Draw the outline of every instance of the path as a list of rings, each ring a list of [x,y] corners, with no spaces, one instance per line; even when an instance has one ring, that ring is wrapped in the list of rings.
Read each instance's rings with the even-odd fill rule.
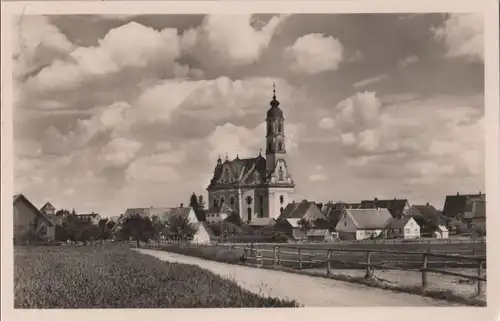
[[[394,292],[361,285],[328,279],[264,269],[228,264],[162,251],[143,249],[137,249],[142,253],[151,255],[161,260],[176,263],[181,263],[195,265],[232,280],[244,288],[252,292],[279,298],[295,300],[302,305],[312,307],[365,306],[452,306],[457,304],[410,294]]]

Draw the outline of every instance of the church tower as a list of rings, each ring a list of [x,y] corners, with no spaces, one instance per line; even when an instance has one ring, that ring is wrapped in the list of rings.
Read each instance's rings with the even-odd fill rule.
[[[286,153],[285,141],[284,126],[284,119],[282,110],[279,107],[279,102],[276,97],[276,91],[275,84],[273,84],[273,98],[270,103],[271,107],[267,112],[266,125],[267,130],[266,133],[266,167],[267,171],[273,171],[278,160],[284,160]]]

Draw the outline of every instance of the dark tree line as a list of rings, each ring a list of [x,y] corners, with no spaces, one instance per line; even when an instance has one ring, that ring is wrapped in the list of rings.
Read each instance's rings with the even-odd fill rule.
[[[58,221],[60,218],[60,223],[55,226],[55,240],[64,242],[69,241],[86,243],[92,241],[101,240],[106,240],[112,237],[111,231],[116,223],[106,218],[102,219],[95,225],[90,219],[80,217],[76,215],[74,209],[71,213],[66,210],[59,210],[55,216]]]

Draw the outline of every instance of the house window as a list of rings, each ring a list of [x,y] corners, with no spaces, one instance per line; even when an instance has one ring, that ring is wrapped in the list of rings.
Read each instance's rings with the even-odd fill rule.
[[[264,211],[264,200],[263,195],[260,195],[260,217],[263,217]]]

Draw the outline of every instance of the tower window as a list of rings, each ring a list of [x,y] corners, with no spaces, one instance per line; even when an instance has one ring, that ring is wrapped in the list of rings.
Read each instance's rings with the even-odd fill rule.
[[[284,198],[282,194],[280,197],[280,204],[283,204],[284,202]]]
[[[229,180],[229,175],[228,168],[226,168],[225,171],[225,181],[228,182]]]
[[[268,122],[268,133],[272,133],[272,123],[270,122]]]
[[[213,205],[214,207],[217,206],[217,201],[214,197],[213,201]]]
[[[235,203],[235,198],[232,196],[231,195],[230,202],[230,203],[232,207]]]
[[[247,204],[250,205],[252,202],[252,197],[250,196],[248,196],[246,200],[247,200]]]
[[[278,133],[281,133],[282,131],[282,127],[281,123],[278,123]]]
[[[278,150],[281,151],[282,151],[283,147],[282,149],[283,145],[282,142],[279,142],[278,145]]]
[[[247,210],[247,221],[250,222],[251,220],[251,213],[252,211],[250,207],[248,207]]]
[[[280,214],[283,214],[284,208],[282,207],[280,207]]]
[[[272,144],[270,141],[268,144],[268,151],[271,152],[272,150]]]
[[[223,205],[225,200],[224,201],[224,197],[221,197],[220,201],[221,207]]]
[[[263,217],[264,211],[264,200],[263,195],[260,195],[260,217]]]
[[[280,165],[279,172],[279,180],[283,180],[284,179],[284,175],[282,167]]]

